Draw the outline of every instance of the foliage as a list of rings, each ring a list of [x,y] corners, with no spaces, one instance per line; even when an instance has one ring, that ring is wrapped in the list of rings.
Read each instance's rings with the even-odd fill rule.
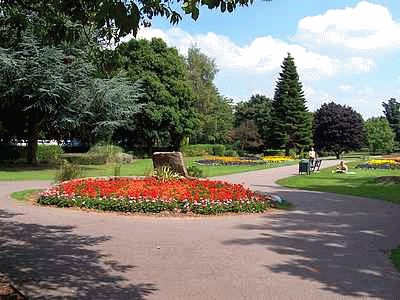
[[[344,106],[332,102],[328,104],[324,104],[316,111],[314,119],[314,140],[316,149],[320,151],[333,151],[338,159],[340,156],[343,152],[347,151],[360,149],[363,132],[363,121],[361,115],[348,106]]]
[[[377,151],[381,151],[389,153],[393,150],[394,144],[394,139],[395,135],[391,128],[389,123],[386,118],[380,117],[382,118],[371,118],[366,121],[365,126],[367,130],[367,133],[369,148],[372,153],[377,153]]]
[[[231,133],[231,137],[234,142],[238,144],[238,148],[242,150],[254,150],[262,145],[262,141],[257,129],[256,123],[252,120],[247,120],[242,122],[239,126],[233,129]]]
[[[174,149],[179,149],[183,139],[190,134],[197,125],[198,119],[193,107],[193,94],[187,79],[186,67],[184,61],[175,48],[169,48],[163,40],[154,38],[150,41],[144,40],[132,40],[117,47],[115,54],[115,63],[118,69],[124,70],[129,78],[134,82],[140,79],[142,83],[142,93],[139,99],[140,107],[131,119],[128,128],[119,132],[116,137],[124,138],[128,148],[133,143],[146,145],[150,155],[154,146],[161,147],[170,147]]]
[[[282,71],[276,85],[274,97],[272,103],[272,118],[271,122],[272,132],[272,146],[279,148],[285,148],[285,155],[289,155],[290,149],[295,149],[298,153],[312,145],[312,119],[310,114],[307,110],[304,94],[297,70],[294,62],[294,58],[288,52],[288,56],[284,60],[282,66]]]
[[[231,100],[225,98],[220,96],[213,81],[218,70],[213,60],[201,53],[199,49],[193,47],[188,49],[188,55],[186,61],[189,82],[192,88],[195,100],[194,105],[199,117],[199,125],[195,128],[190,136],[191,143],[207,143],[226,142],[228,134],[233,126],[233,116]]]
[[[289,161],[293,160],[293,157],[283,156],[265,156],[262,158],[264,161],[271,162],[282,162]]]
[[[61,147],[62,146],[56,145],[38,145],[37,158],[38,161],[42,163],[53,163],[58,161],[60,157],[64,152]]]
[[[74,163],[71,163],[65,160],[63,160],[60,166],[60,168],[56,176],[57,181],[61,181],[60,182],[83,177],[83,175],[82,170],[80,166]]]
[[[55,130],[56,120],[68,109],[75,112],[73,107],[69,106],[70,100],[75,98],[80,89],[85,86],[92,71],[91,67],[77,58],[72,59],[71,63],[64,63],[65,54],[63,50],[58,48],[42,46],[30,35],[25,35],[21,43],[17,44],[16,48],[0,48],[0,101],[1,109],[0,118],[7,129],[9,133],[3,138],[8,139],[13,136],[28,140],[27,157],[29,163],[36,164],[37,141],[41,130],[47,129]],[[15,118],[22,121],[15,123]],[[50,129],[47,124],[54,124]]]
[[[162,181],[176,180],[182,177],[181,175],[177,173],[169,167],[167,166],[163,166],[153,170],[152,175],[154,177]]]
[[[390,253],[390,258],[394,265],[396,269],[400,272],[400,247],[394,249],[392,249]]]
[[[209,156],[211,157],[206,157],[203,159],[197,161],[199,164],[204,165],[250,165],[261,164],[265,163],[263,160],[257,157],[239,157],[217,156]]]
[[[215,152],[222,153],[220,152],[225,152],[225,146],[220,144],[193,144],[195,145],[191,145],[183,146],[181,150],[186,157],[191,157],[209,155],[220,155]]]
[[[384,114],[390,125],[390,126],[395,133],[395,140],[400,143],[400,103],[394,98],[390,98],[387,103],[383,102],[382,104],[384,108]]]
[[[161,181],[155,178],[134,179],[130,178],[112,178],[108,179],[80,179],[58,184],[41,193],[38,202],[42,204],[70,207],[75,206],[79,207],[128,212],[159,212],[164,210],[202,214],[215,214],[227,212],[262,212],[268,209],[271,204],[270,197],[254,192],[239,184],[231,184],[220,181],[189,179],[178,179],[166,181]]]
[[[360,163],[362,164],[357,165],[357,168],[376,169],[400,169],[400,159],[372,159],[374,160],[370,160],[365,163]]]
[[[242,123],[249,120],[253,120],[257,126],[257,130],[262,138],[264,145],[268,144],[271,134],[271,116],[272,104],[272,100],[263,95],[256,94],[251,96],[250,100],[246,102],[239,102],[235,107],[235,126],[238,127]]]
[[[131,33],[136,36],[139,26],[150,26],[152,18],[159,16],[169,20],[171,24],[177,24],[182,18],[182,13],[189,14],[195,21],[199,16],[199,6],[205,6],[209,9],[218,9],[222,12],[232,12],[239,6],[247,6],[253,3],[253,0],[211,0],[203,1],[197,0],[193,1],[189,0],[177,1],[173,0],[163,1],[154,0],[142,1],[106,0],[92,0],[68,1],[52,0],[44,1],[27,0],[23,1],[11,0],[2,2],[0,13],[3,18],[1,26],[6,25],[14,29],[12,38],[17,39],[21,31],[30,23],[39,22],[38,30],[41,34],[41,40],[56,43],[67,40],[72,40],[89,28],[93,28],[97,30],[99,38],[114,39],[116,40]]]
[[[198,167],[194,165],[187,167],[188,175],[192,177],[199,178],[205,177],[204,174],[203,170]]]

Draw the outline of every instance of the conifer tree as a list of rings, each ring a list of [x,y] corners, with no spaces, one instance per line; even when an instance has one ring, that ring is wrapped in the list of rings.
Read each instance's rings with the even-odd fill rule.
[[[291,149],[300,152],[309,147],[312,143],[312,117],[306,106],[306,102],[293,57],[288,52],[288,56],[284,60],[282,66],[282,71],[276,85],[274,97],[272,104],[273,105],[272,118],[272,145],[279,148],[284,148],[287,156]]]

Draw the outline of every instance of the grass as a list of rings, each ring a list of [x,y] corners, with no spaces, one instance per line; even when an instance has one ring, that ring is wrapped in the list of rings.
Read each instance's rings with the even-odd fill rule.
[[[41,167],[31,168],[23,167],[1,168],[0,166],[0,181],[36,180],[54,180],[58,169],[55,167]],[[202,166],[197,164],[196,160],[200,159],[199,157],[185,158],[187,167],[195,165],[202,170],[205,177],[211,177],[264,169],[293,164],[297,164],[296,160],[291,162],[263,164],[250,166]],[[134,163],[121,165],[121,176],[139,176],[148,175],[153,168],[151,159],[137,159]],[[114,164],[106,164],[104,165],[83,165],[82,169],[85,177],[108,176],[114,175]]]
[[[400,272],[400,245],[398,248],[392,249],[390,254],[390,258],[392,261],[396,269]]]
[[[332,174],[332,172],[335,168],[322,169],[319,173],[308,175],[299,175],[280,180],[279,179],[278,184],[288,187],[301,189],[336,193],[341,194],[358,196],[371,198],[380,199],[400,204],[399,188],[400,188],[399,184],[385,184],[376,182],[376,178],[382,176],[400,176],[400,170],[382,170],[354,169],[358,162],[353,162],[349,164],[350,171],[357,172],[353,175],[349,174]]]
[[[20,191],[12,193],[10,196],[14,199],[20,201],[26,201],[34,194],[42,190],[38,189],[28,189],[26,190]]]

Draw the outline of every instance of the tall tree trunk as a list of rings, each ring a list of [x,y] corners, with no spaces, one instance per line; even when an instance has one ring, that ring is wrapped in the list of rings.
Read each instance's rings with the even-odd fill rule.
[[[38,146],[37,142],[39,137],[39,127],[37,123],[34,122],[29,124],[28,132],[27,153],[27,164],[36,166],[37,164],[37,152]]]
[[[341,151],[335,151],[336,158],[339,159],[340,159],[340,157]]]

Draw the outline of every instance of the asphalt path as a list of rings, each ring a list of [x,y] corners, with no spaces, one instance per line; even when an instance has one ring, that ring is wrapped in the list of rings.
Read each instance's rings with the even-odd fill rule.
[[[388,258],[389,250],[400,245],[400,206],[383,201],[327,193],[293,190],[280,187],[274,181],[297,173],[297,165],[219,177],[230,182],[243,183],[255,190],[277,194],[293,203],[296,207],[290,211],[276,211],[258,215],[211,217],[168,217],[138,216],[37,206],[9,199],[10,192],[26,189],[46,187],[50,182],[36,181],[0,182],[0,273],[10,278],[17,287],[31,299],[280,299],[400,299],[400,275],[393,267]],[[323,166],[334,165],[337,161],[324,161]]]

